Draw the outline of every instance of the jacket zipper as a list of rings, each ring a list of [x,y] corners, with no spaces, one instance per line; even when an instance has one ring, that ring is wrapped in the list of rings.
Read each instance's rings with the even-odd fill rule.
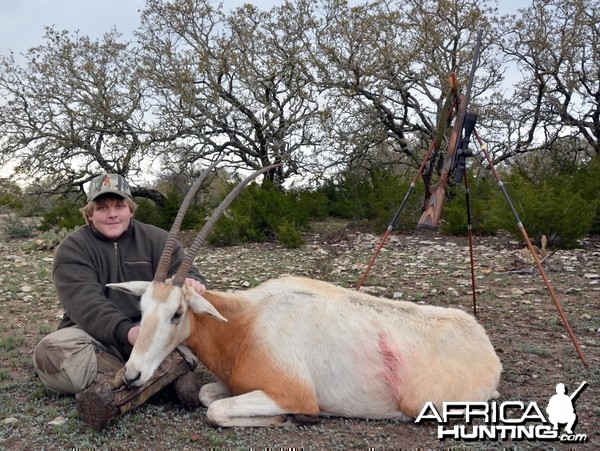
[[[119,268],[118,249],[118,244],[117,242],[113,242],[114,246],[115,268],[117,268],[117,273],[120,273]],[[120,274],[118,274],[119,280],[120,278]]]

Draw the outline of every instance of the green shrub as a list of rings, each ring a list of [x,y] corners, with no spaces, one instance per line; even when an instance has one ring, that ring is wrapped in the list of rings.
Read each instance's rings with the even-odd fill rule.
[[[590,201],[590,194],[581,190],[576,176],[550,176],[537,183],[518,173],[512,173],[507,176],[504,183],[528,235],[533,236],[547,235],[550,246],[559,246],[565,248],[577,247],[579,240],[587,235],[590,231],[597,212],[598,203]],[[502,211],[498,211],[497,215],[503,228],[514,232],[515,236],[520,236],[514,217],[508,207]]]
[[[335,217],[346,219],[356,222],[365,220],[369,221],[374,229],[382,230],[390,223],[408,192],[411,180],[397,175],[390,170],[378,169],[367,172],[350,170],[343,172],[337,180],[329,181],[322,186],[321,191],[327,198],[329,206],[329,214]],[[423,187],[422,182],[414,190],[409,197],[403,211],[395,225],[397,229],[413,229],[420,216]]]
[[[469,197],[472,229],[475,234],[490,235],[496,233],[501,224],[497,217],[497,212],[509,208],[497,186],[496,182],[491,176],[475,178],[469,173]],[[464,185],[462,184],[448,188],[449,195],[442,210],[442,218],[440,222],[440,228],[446,235],[467,235],[467,203]]]
[[[5,221],[3,227],[3,234],[8,238],[13,239],[24,238],[28,238],[34,235],[34,230],[35,228],[31,225],[24,222],[21,218],[15,217],[11,215]]]
[[[8,210],[20,210],[23,206],[22,191],[20,187],[9,179],[0,177],[0,206]]]
[[[279,243],[288,248],[297,248],[304,244],[304,239],[301,233],[296,226],[292,223],[288,221],[285,221],[278,227],[275,235]]]
[[[221,246],[240,244],[248,241],[248,237],[244,231],[250,230],[248,218],[239,218],[234,219],[224,214],[217,222],[207,239],[210,244]],[[262,239],[257,241],[263,241],[266,239]]]
[[[81,200],[61,200],[53,203],[49,210],[41,215],[40,230],[45,231],[67,229],[73,229],[86,223],[80,210],[84,206]]]
[[[586,167],[580,169],[577,173],[573,183],[579,187],[587,202],[591,203],[590,207],[595,209],[593,216],[592,224],[589,233],[594,234],[600,234],[600,156],[596,156]]]
[[[279,233],[283,240],[289,240],[290,244],[299,238],[292,238],[291,227],[295,228],[298,233],[307,226],[310,220],[319,219],[325,216],[326,204],[324,196],[317,192],[284,192],[267,183],[262,186],[256,183],[250,185],[243,190],[227,211],[218,221],[208,239],[209,243],[219,245],[239,244],[245,242],[263,242],[267,240],[277,238]],[[280,230],[281,225],[285,227]]]
[[[156,219],[160,214],[160,210],[152,200],[144,198],[136,198],[135,201],[137,207],[134,218],[142,222],[158,226]],[[162,218],[158,222],[162,222]]]
[[[169,230],[178,212],[184,197],[184,196],[172,190],[167,193],[165,200],[165,206],[162,208],[158,206],[151,200],[144,198],[136,198],[135,201],[138,207],[135,214],[135,218],[145,223],[151,224],[164,229]],[[184,217],[181,228],[182,230],[193,229],[198,227],[204,221],[204,215],[201,207],[197,205],[192,204]]]
[[[566,165],[563,160],[554,157],[544,160],[545,155],[530,155],[525,167],[515,166],[501,175],[506,190],[529,236],[547,236],[550,245],[571,248],[578,245],[579,240],[589,234],[600,232],[600,157],[579,166]],[[500,229],[508,230],[518,238],[522,237],[515,218],[495,179],[489,176],[477,179],[469,178],[473,232],[478,233],[491,234]],[[441,225],[444,233],[457,235],[466,233],[466,205],[463,187],[456,186],[449,189],[450,194],[443,211]]]
[[[297,215],[304,227],[309,221],[312,221],[326,218],[328,215],[328,201],[326,196],[321,192],[317,190],[300,190],[302,191],[291,192],[287,195],[292,197],[293,201],[296,205]]]

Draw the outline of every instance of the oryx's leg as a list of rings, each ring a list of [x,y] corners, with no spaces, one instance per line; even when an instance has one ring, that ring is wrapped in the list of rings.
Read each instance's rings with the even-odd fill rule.
[[[221,399],[230,397],[231,394],[226,385],[219,381],[217,382],[209,383],[202,386],[199,392],[200,401],[205,407],[209,407],[213,402]]]
[[[284,411],[261,390],[257,390],[242,395],[225,398],[212,402],[208,408],[207,417],[208,423],[215,426],[228,427],[276,427],[297,424],[294,416],[287,416],[290,412]]]

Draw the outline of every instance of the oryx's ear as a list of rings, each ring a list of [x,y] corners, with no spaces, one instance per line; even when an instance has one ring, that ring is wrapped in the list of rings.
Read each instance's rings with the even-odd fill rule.
[[[107,287],[140,296],[144,293],[151,282],[149,281],[130,281],[132,282],[114,283],[110,283],[106,285]]]
[[[227,319],[221,315],[213,305],[201,296],[194,292],[189,300],[189,305],[195,313],[203,313],[211,316],[222,321],[227,322]]]

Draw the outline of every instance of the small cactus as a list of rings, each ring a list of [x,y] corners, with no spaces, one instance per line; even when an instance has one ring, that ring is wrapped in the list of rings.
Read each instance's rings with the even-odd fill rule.
[[[69,229],[63,227],[59,230],[52,229],[45,232],[40,233],[35,239],[28,242],[23,246],[25,250],[52,250],[69,235],[80,227]]]
[[[542,235],[541,240],[541,247],[533,246],[533,249],[538,256],[542,259],[549,255],[547,248],[547,243],[548,241],[546,235]],[[520,251],[522,257],[529,261],[533,263],[534,259],[530,252],[530,250],[526,247]]]

